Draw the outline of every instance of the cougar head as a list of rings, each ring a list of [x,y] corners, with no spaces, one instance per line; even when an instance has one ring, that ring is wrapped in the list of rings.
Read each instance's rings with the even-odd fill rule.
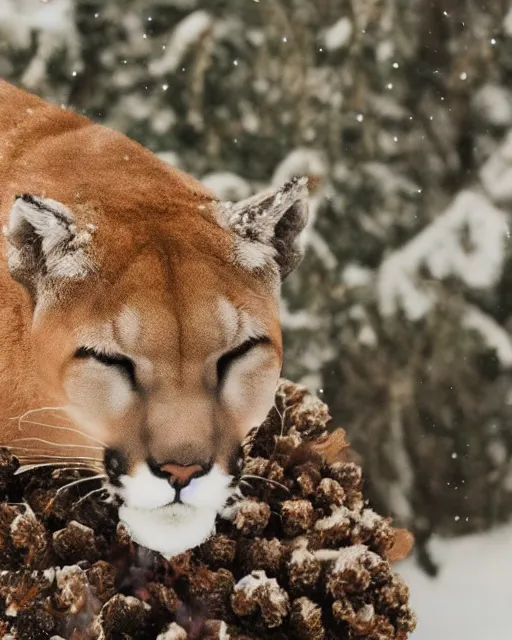
[[[137,542],[170,556],[199,544],[213,530],[215,519],[238,484],[240,444],[250,429],[262,423],[272,406],[282,363],[282,343],[279,316],[280,283],[301,260],[300,234],[307,222],[307,180],[298,179],[235,204],[219,202],[198,184],[163,165],[142,185],[132,173],[125,190],[109,181],[79,199],[64,193],[28,193],[15,198],[6,231],[10,274],[28,290],[33,304],[32,343],[42,380],[60,397],[73,421],[84,431],[105,444],[103,457],[110,489],[121,500],[120,516]]]

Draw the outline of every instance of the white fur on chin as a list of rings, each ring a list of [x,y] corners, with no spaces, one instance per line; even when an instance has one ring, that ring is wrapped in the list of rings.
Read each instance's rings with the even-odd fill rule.
[[[178,503],[155,509],[143,509],[121,506],[119,510],[119,516],[121,520],[127,527],[130,535],[135,542],[149,549],[159,552],[168,559],[176,555],[184,552],[202,543],[213,533],[217,513],[214,508],[197,508]]]
[[[133,540],[143,546],[160,553],[168,558],[190,549],[202,543],[214,530],[216,515],[221,512],[228,499],[235,490],[229,486],[233,477],[216,465],[204,476],[192,480],[180,493],[182,503],[169,504],[174,498],[175,492],[168,482],[151,474],[146,465],[141,465],[133,477],[122,476],[123,489],[119,492],[125,500],[125,504],[119,508],[119,518],[126,525]]]

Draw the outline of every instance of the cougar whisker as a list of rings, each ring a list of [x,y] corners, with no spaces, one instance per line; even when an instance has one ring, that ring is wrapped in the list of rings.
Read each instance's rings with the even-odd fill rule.
[[[289,493],[290,490],[284,485],[274,480],[260,476],[249,474],[245,474],[241,476],[240,480],[250,479],[261,480],[280,487]]]
[[[96,475],[78,479],[71,482],[59,488],[55,493],[54,499],[63,492],[68,489],[74,486],[87,482],[100,479],[106,479],[109,477],[104,474],[98,474]]]
[[[57,443],[40,438],[34,437],[23,437],[10,441],[13,442],[21,442],[32,441],[39,442],[50,445],[55,447],[74,448],[81,448],[95,450],[103,451],[104,447],[100,446],[85,445],[73,444],[67,444]]]
[[[97,458],[85,456],[70,456],[72,457],[53,455],[46,454],[42,454],[37,456],[38,459],[43,459],[68,460],[72,463],[78,461],[85,461],[100,462],[102,458]],[[16,450],[37,452],[41,450],[36,448],[18,447],[9,447],[9,449]]]
[[[19,416],[11,418],[11,420],[18,420],[18,426],[20,429],[20,425],[26,416],[36,413],[39,413],[43,411],[63,411],[66,409],[63,407],[55,407],[49,406],[47,407],[43,407],[36,409],[29,410]]]
[[[50,467],[59,468],[62,470],[72,470],[95,471],[99,471],[103,470],[102,465],[94,465],[86,463],[71,463],[63,461],[59,462],[23,464],[14,472],[14,475],[20,475],[24,473],[36,470],[40,468],[45,468]]]
[[[108,491],[106,487],[100,487],[89,492],[84,496],[79,499],[73,506],[73,509],[77,507],[90,496],[97,493],[102,492]]]
[[[77,429],[71,427],[67,427],[58,425],[52,425],[47,423],[43,423],[35,421],[23,420],[24,423],[33,425],[46,427],[57,430],[65,431],[78,434],[90,440],[99,444],[104,448],[108,446],[106,443],[96,438]]]

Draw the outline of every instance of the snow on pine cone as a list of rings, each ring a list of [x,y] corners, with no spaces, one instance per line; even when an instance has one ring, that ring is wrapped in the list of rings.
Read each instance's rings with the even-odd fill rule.
[[[328,432],[329,415],[327,406],[303,387],[283,380],[278,387],[275,406],[264,423],[249,433],[242,446],[240,489],[217,520],[216,533],[200,546],[168,560],[132,542],[117,517],[115,505],[98,499],[98,493],[80,501],[74,487],[57,495],[60,486],[78,477],[80,472],[42,469],[14,476],[18,463],[5,449],[0,452],[0,637],[19,639],[39,637],[110,640],[125,638],[257,640],[261,639],[332,640],[336,639],[405,640],[415,626],[415,618],[408,605],[408,589],[389,563],[409,552],[411,540],[364,504],[361,469],[351,460],[342,430]]]

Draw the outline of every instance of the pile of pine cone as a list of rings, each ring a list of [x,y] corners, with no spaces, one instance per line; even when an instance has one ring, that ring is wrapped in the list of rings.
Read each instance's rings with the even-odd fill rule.
[[[5,449],[0,449],[0,638],[22,640],[53,638],[100,640],[142,639],[175,640],[194,639],[257,640],[406,639],[416,623],[408,604],[408,588],[391,569],[390,562],[408,553],[411,539],[367,507],[361,491],[361,470],[350,458],[342,430],[327,433],[328,412],[325,404],[302,387],[283,380],[276,395],[276,405],[263,425],[250,433],[244,442],[240,494],[217,520],[217,533],[198,547],[168,560],[133,543],[118,520],[116,504],[98,498],[99,492],[80,500],[81,483],[57,493],[60,487],[83,476],[84,471],[58,470],[48,467],[17,475],[18,461]]]

